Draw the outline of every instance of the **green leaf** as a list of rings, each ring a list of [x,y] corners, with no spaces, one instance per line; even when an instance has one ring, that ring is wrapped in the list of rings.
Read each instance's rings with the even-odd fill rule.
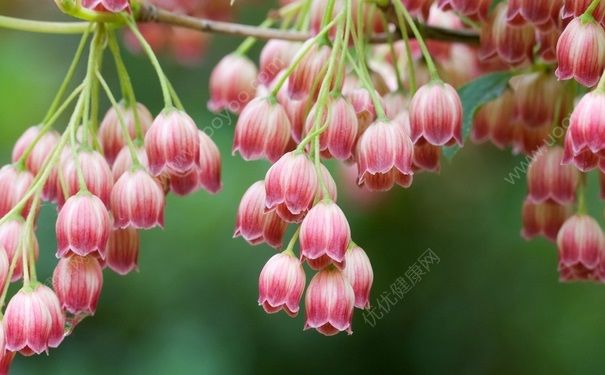
[[[458,89],[463,109],[463,139],[467,139],[470,133],[474,117],[479,108],[486,103],[499,97],[507,87],[510,79],[513,75],[513,71],[504,71],[488,74],[480,77],[472,81]],[[443,148],[443,155],[450,160],[459,151],[460,147],[458,145]]]

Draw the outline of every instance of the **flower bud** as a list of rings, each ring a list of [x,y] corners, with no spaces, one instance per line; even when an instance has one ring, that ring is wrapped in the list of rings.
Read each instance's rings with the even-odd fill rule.
[[[546,145],[551,133],[552,128],[551,124],[546,124],[540,127],[531,127],[527,126],[522,122],[515,122],[512,124],[513,128],[513,136],[512,140],[513,152],[515,154],[522,153],[529,156],[533,154],[541,147]]]
[[[118,13],[130,9],[130,5],[128,0],[82,0],[82,6],[88,9],[103,12],[107,12]]]
[[[210,77],[210,94],[211,98],[207,105],[211,112],[219,112],[226,109],[238,114],[245,106],[250,101],[255,97],[257,71],[256,67],[252,61],[243,55],[233,53],[224,57],[213,70]]]
[[[40,135],[40,126],[32,126],[26,130],[23,134],[17,141],[13,149],[12,156],[12,161],[17,162],[38,136],[38,141],[33,147],[30,154],[25,162],[27,169],[35,176],[41,171],[44,164],[47,160],[52,152],[58,144],[60,136],[57,132],[52,130]],[[55,201],[57,194],[57,169],[53,168],[43,189],[42,198],[46,201]]]
[[[583,148],[579,150],[574,150],[574,141],[571,135],[571,131],[568,130],[565,138],[564,145],[564,153],[562,161],[562,164],[572,164],[581,171],[587,172],[595,168],[599,165],[599,155],[595,154],[588,148]]]
[[[199,173],[197,169],[194,169],[185,174],[168,174],[169,185],[170,191],[175,194],[179,196],[185,196],[190,194],[200,189],[199,178]]]
[[[345,267],[343,271],[347,279],[353,288],[355,296],[355,307],[362,309],[368,309],[370,306],[369,298],[373,280],[373,270],[369,258],[363,249],[358,246],[354,245],[345,253]]]
[[[156,117],[145,137],[145,148],[147,155],[151,174],[158,176],[164,173],[183,174],[189,172],[199,165],[200,146],[199,141],[198,130],[193,120],[184,111],[169,109],[162,112]]]
[[[55,291],[63,309],[73,315],[94,315],[101,291],[103,283],[102,269],[97,259],[91,256],[83,257],[74,255],[60,259],[54,271],[52,279],[53,287]]]
[[[511,122],[515,108],[515,98],[512,91],[508,90],[503,95],[496,99],[485,104],[476,114],[471,135],[473,142],[480,143],[490,139],[494,145],[500,148],[505,148],[512,142],[514,129]]]
[[[528,127],[540,127],[552,124],[555,113],[556,101],[551,98],[556,97],[563,96],[562,88],[561,84],[550,75],[542,73],[531,74],[520,76],[516,82],[517,86],[515,90],[516,110],[517,117]]]
[[[135,139],[137,135],[137,125],[136,120],[138,119],[143,137],[150,127],[153,121],[153,117],[147,108],[142,104],[138,103],[134,106],[125,107],[124,103],[120,103],[117,108],[112,106],[107,112],[99,127],[98,135],[105,157],[110,165],[112,166],[118,154],[127,143],[123,136],[123,130],[117,112],[119,112],[131,138]]]
[[[311,5],[309,12],[310,24],[310,30],[313,35],[317,35],[322,29],[326,25],[323,25],[324,16],[330,19],[334,17],[336,13],[344,8],[344,4],[343,1],[335,1],[331,10],[329,14],[327,8],[328,2],[322,1],[313,1]],[[336,27],[331,27],[328,34],[329,34],[330,39],[334,39],[337,29]]]
[[[440,169],[441,148],[438,146],[434,146],[427,142],[420,142],[414,145],[414,156],[413,160],[414,162],[413,166],[416,171],[424,171],[438,173]]]
[[[382,98],[384,109],[388,118],[396,118],[399,114],[403,112],[407,112],[407,108],[409,104],[409,99],[404,94],[399,91],[391,92],[386,95]]]
[[[285,252],[273,255],[263,268],[259,277],[259,297],[258,302],[267,313],[275,313],[284,310],[288,315],[292,317],[296,316],[299,310],[300,299],[304,290],[306,278],[302,263],[293,255]]]
[[[254,98],[244,109],[238,119],[235,130],[233,149],[233,153],[239,151],[244,160],[256,160],[265,157],[273,162],[277,161],[285,152],[290,139],[291,126],[285,109],[278,103],[272,103],[270,99],[266,98]]]
[[[124,147],[118,154],[112,166],[112,171],[113,179],[116,183],[120,177],[127,171],[131,170],[133,166],[132,154],[128,147]],[[148,168],[148,162],[147,155],[144,148],[140,147],[136,147],[136,155],[138,160],[143,167]]]
[[[316,194],[318,183],[317,175],[313,163],[304,153],[292,152],[288,152],[281,157],[268,171],[265,178],[266,200],[266,207],[270,210],[283,203],[286,207],[288,211],[295,215],[299,214],[307,210],[311,206]]]
[[[537,52],[541,58],[543,60],[547,63],[555,63],[557,60],[556,47],[561,34],[562,30],[558,28],[552,28],[551,30],[545,31],[538,31],[536,36],[539,47]]]
[[[514,25],[522,25],[526,22],[529,22],[537,26],[545,26],[549,21],[554,8],[560,9],[562,2],[561,0],[513,0],[509,2],[507,10],[507,21]]]
[[[564,18],[578,17],[582,16],[589,6],[593,0],[565,0],[562,16]],[[599,2],[599,3],[593,13],[593,16],[597,22],[602,22],[605,15],[605,2]]]
[[[10,370],[11,365],[16,353],[8,351],[4,348],[6,347],[5,342],[5,337],[4,328],[2,322],[0,322],[0,341],[1,339],[0,348],[0,375],[8,375]]]
[[[20,171],[12,165],[6,165],[0,169],[0,217],[4,216],[16,206],[26,194],[32,184],[34,177],[28,170]],[[25,217],[29,212],[30,200],[25,206],[21,214]]]
[[[60,301],[54,291],[46,285],[39,285],[37,288],[37,292],[44,302],[47,308],[51,318],[51,328],[49,333],[48,344],[49,347],[54,348],[58,347],[63,340],[65,335],[65,316],[61,307]]]
[[[288,223],[301,223],[307,213],[312,207],[314,201],[318,201],[324,198],[324,190],[321,183],[318,178],[315,190],[315,199],[301,212],[296,214],[292,213],[284,203],[279,204],[275,209],[275,211],[280,219]],[[326,188],[329,197],[332,201],[336,201],[337,197],[337,188],[334,180],[327,168],[322,164],[320,166],[323,182]]]
[[[605,256],[605,237],[598,223],[592,217],[585,215],[576,215],[569,218],[563,225],[558,234],[557,239],[559,258],[559,269],[561,281],[588,280],[593,280],[598,277],[597,273],[599,265],[603,260]]]
[[[331,52],[330,48],[326,46],[321,47],[313,46],[305,55],[289,77],[288,86],[288,93],[292,99],[299,100],[307,96],[315,97],[318,92],[326,73],[326,68]]]
[[[317,273],[313,278],[308,286],[305,298],[305,304],[306,316],[305,329],[315,329],[319,332],[327,336],[331,336],[343,331],[352,334],[351,324],[355,302],[355,295],[354,290],[342,271],[335,268],[327,268]]]
[[[389,190],[396,182],[407,188],[411,184],[413,153],[414,147],[410,138],[405,133],[403,127],[393,122],[383,122],[379,121],[372,124],[362,135],[358,143],[357,150],[359,185],[368,184],[369,189]],[[385,180],[383,184],[373,184],[377,180]]]
[[[356,88],[350,92],[347,96],[348,99],[355,111],[358,122],[358,136],[361,136],[365,131],[376,119],[376,110],[368,90],[361,88]]]
[[[605,149],[605,93],[598,91],[593,91],[583,96],[576,106],[571,115],[569,128],[566,137],[566,147],[568,141],[571,147],[570,151],[574,156],[584,151],[588,151],[594,154],[601,154]]]
[[[500,3],[494,11],[494,15],[492,20],[482,27],[480,58],[487,59],[497,54],[503,61],[509,64],[516,65],[521,63],[531,57],[535,41],[535,31],[532,25],[512,25],[507,22],[507,7],[505,3]]]
[[[441,148],[430,144],[424,140],[421,140],[414,145],[413,160],[413,166],[415,171],[426,170],[424,171],[439,172],[440,168]],[[411,132],[409,121],[409,115],[407,111],[403,109],[394,120],[392,121],[401,126],[405,133],[408,137]],[[386,179],[377,179],[374,181],[380,181],[375,190],[381,190],[380,186],[383,182],[387,185],[391,185],[388,178]],[[404,178],[404,186],[411,184],[412,180],[411,175],[409,179]],[[392,174],[393,180],[396,176]]]
[[[590,21],[584,22],[580,16],[572,20],[562,33],[557,44],[557,55],[558,67],[555,73],[558,79],[565,80],[573,78],[581,84],[590,87],[594,86],[598,81],[605,67],[605,29],[595,21]]]
[[[567,165],[561,165],[564,151],[561,147],[555,147],[551,148],[542,148],[537,151],[529,166],[527,174],[528,183],[529,199],[535,203],[541,203],[550,200],[563,205],[574,202],[576,198],[576,190],[578,186],[580,177],[578,171],[574,167]]]
[[[47,351],[49,347],[56,347],[63,339],[64,322],[57,298],[49,288],[41,284],[25,286],[12,297],[8,303],[3,320],[7,351],[20,352],[24,355],[38,354]]]
[[[572,213],[570,205],[562,205],[553,202],[547,201],[543,203],[533,203],[531,199],[526,199],[523,205],[522,214],[523,223],[522,236],[528,240],[540,235],[542,235],[555,243],[559,231],[563,224]]]
[[[194,192],[202,188],[211,193],[216,193],[221,190],[222,186],[221,179],[221,157],[217,146],[206,133],[200,130],[198,132],[200,143],[200,166],[185,174],[168,174],[170,190],[175,194],[184,196]]]
[[[245,192],[242,198],[238,209],[234,237],[242,236],[249,244],[254,245],[265,242],[276,248],[281,247],[284,235],[288,225],[279,217],[275,211],[265,211],[266,194],[264,181],[257,181]]]
[[[321,120],[317,121],[317,106],[313,107],[306,120],[305,129],[306,134],[313,132],[316,128],[327,127],[320,135],[320,149],[325,157],[333,157],[339,160],[346,160],[350,158],[355,144],[358,130],[358,123],[355,108],[342,97],[334,99],[330,100],[327,105],[322,111],[322,116]]]
[[[4,248],[10,265],[16,255],[17,258],[11,281],[13,282],[19,280],[22,276],[22,256],[23,247],[26,247],[27,251],[32,248],[36,259],[38,258],[39,248],[37,238],[33,232],[27,233],[25,232],[25,222],[21,219],[9,219],[0,224],[0,248]]]
[[[410,115],[411,137],[414,144],[422,137],[429,143],[437,146],[450,145],[456,142],[462,146],[462,107],[459,96],[453,87],[445,83],[430,83],[423,86],[417,91],[412,100],[410,106]]]
[[[221,156],[218,147],[206,133],[202,131],[198,131],[198,133],[200,144],[200,168],[198,169],[199,179],[199,183],[203,189],[211,193],[216,193],[220,191],[222,187],[221,178]]]
[[[158,226],[163,228],[165,198],[163,189],[159,183],[143,169],[137,169],[137,170],[125,172],[116,183],[112,191],[111,198],[111,209],[114,216],[114,228],[124,228],[129,226],[142,229],[149,229]]]
[[[332,201],[321,201],[314,206],[308,213],[302,222],[300,229],[301,260],[306,260],[311,267],[318,270],[326,267],[330,264],[334,264],[341,269],[344,267],[345,253],[348,247],[351,237],[350,227],[344,214],[340,208]]]
[[[266,43],[261,52],[259,60],[260,70],[258,78],[261,83],[268,86],[281,71],[287,68],[290,64],[298,46],[290,42],[276,39],[272,39]]]
[[[59,207],[63,206],[66,200],[80,191],[80,180],[78,174],[78,164],[81,171],[87,189],[91,193],[99,198],[109,208],[111,190],[113,187],[113,178],[111,170],[105,158],[99,153],[95,151],[81,151],[77,153],[77,158],[74,158],[73,154],[69,149],[65,149],[61,158],[61,162],[58,174],[57,188],[59,192],[58,199]]]
[[[59,212],[56,224],[57,245],[58,249],[57,254],[58,257],[64,257],[72,253],[82,256],[90,255],[98,255],[101,259],[105,258],[106,247],[111,227],[111,222],[109,214],[106,208],[98,197],[89,193],[80,193],[69,198]]]
[[[10,281],[8,281],[8,276],[10,265],[10,263],[8,257],[7,252],[1,245],[0,247],[0,290],[4,290],[5,284]],[[0,351],[0,356],[2,352],[3,351],[1,349]],[[0,337],[1,339],[1,334]]]
[[[302,135],[306,117],[309,111],[310,103],[308,96],[298,100],[291,99],[285,90],[282,88],[277,96],[278,100],[285,110],[291,125],[291,136],[298,144],[302,139]]]
[[[140,236],[138,231],[131,227],[121,229],[115,229],[111,232],[107,246],[106,263],[109,268],[120,275],[125,275],[138,268],[138,259],[140,244]]]

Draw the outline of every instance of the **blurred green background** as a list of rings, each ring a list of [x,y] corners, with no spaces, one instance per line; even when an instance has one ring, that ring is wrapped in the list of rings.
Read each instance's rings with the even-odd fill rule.
[[[374,328],[365,323],[359,310],[355,314],[352,336],[324,337],[313,331],[303,332],[304,314],[292,319],[283,314],[268,316],[257,305],[257,277],[263,265],[274,251],[266,246],[252,247],[232,236],[235,213],[241,195],[251,183],[263,177],[268,165],[265,161],[248,163],[230,155],[233,123],[218,130],[213,137],[223,153],[224,190],[215,197],[203,192],[184,198],[169,197],[166,213],[166,228],[143,233],[139,272],[123,277],[106,271],[104,289],[96,316],[84,321],[62,345],[47,356],[15,359],[13,374],[204,374],[341,373],[476,374],[545,373],[556,374],[601,373],[605,365],[605,286],[586,284],[559,284],[555,246],[542,239],[525,243],[520,237],[520,209],[526,189],[524,182],[512,185],[503,180],[522,159],[486,146],[468,145],[451,164],[446,162],[440,175],[418,175],[412,189],[392,191],[371,208],[356,201],[340,186],[340,202],[349,219],[355,241],[367,250],[373,264],[375,276],[372,303],[429,247],[442,259],[404,299],[398,302]],[[70,62],[78,37],[41,35],[0,30],[0,161],[9,162],[11,146],[24,129],[42,118]],[[200,128],[209,124],[214,116],[205,109],[209,72],[221,57],[239,44],[236,38],[216,36],[204,61],[193,69],[180,66],[165,57],[162,61],[170,78]],[[126,54],[138,97],[156,114],[161,108],[161,94],[153,72],[145,58]],[[54,207],[44,207],[39,226],[41,280],[50,276],[54,265]],[[41,19],[62,19],[50,0],[0,1],[1,13]],[[259,1],[254,5],[242,5],[239,10],[242,22],[259,23],[272,3]],[[601,218],[596,182],[592,181],[593,213]],[[116,91],[116,80],[107,63],[106,74]]]

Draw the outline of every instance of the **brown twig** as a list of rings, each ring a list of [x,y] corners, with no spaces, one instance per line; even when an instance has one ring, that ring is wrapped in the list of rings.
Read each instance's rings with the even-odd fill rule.
[[[262,40],[275,39],[303,42],[311,37],[308,33],[286,30],[273,29],[212,20],[175,13],[155,6],[149,3],[141,4],[137,17],[138,22],[152,22],[165,24],[187,28],[210,33],[217,33],[247,37],[251,36]],[[480,41],[476,33],[468,31],[446,29],[419,24],[419,28],[427,39],[472,44],[476,44]],[[371,43],[387,43],[390,37],[394,39],[400,39],[401,35],[397,33],[390,35],[387,32],[373,36],[370,40]],[[413,39],[413,34],[409,36]]]

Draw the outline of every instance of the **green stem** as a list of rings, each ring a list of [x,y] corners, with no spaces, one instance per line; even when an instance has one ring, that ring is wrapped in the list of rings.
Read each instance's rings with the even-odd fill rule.
[[[76,50],[75,55],[69,67],[65,77],[44,118],[42,123],[46,123],[53,114],[61,104],[61,102],[69,85],[75,74],[78,65],[80,61],[90,33],[90,28],[87,28],[82,37]]]
[[[18,260],[21,255],[20,249],[22,245],[22,237],[21,237],[17,246],[17,250],[14,253],[12,259],[10,259],[10,264],[9,268],[2,291],[0,299],[0,312],[4,308],[6,297],[8,293],[9,286],[11,285],[11,281],[15,271]],[[22,220],[20,217],[16,220]]]
[[[398,1],[393,1],[394,6],[397,13],[401,13],[407,22],[415,37],[417,41],[427,65],[430,75],[433,80],[440,80],[438,72],[435,64],[432,58],[424,40],[414,21],[411,16],[402,2]]]
[[[184,107],[182,102],[179,97],[171,82],[169,80],[168,83],[171,95],[175,103],[175,105],[179,110],[184,111]]]
[[[350,53],[346,55],[357,74],[361,82],[364,87],[369,93],[376,111],[377,115],[377,119],[380,121],[388,121],[387,115],[380,98],[369,79],[367,71],[363,71],[363,70],[356,62]]]
[[[20,214],[22,210],[28,203],[31,197],[38,192],[41,191],[57,163],[65,146],[70,139],[71,129],[75,126],[76,122],[73,115],[79,110],[77,106],[81,106],[83,96],[81,93],[78,102],[67,127],[60,139],[59,142],[42,166],[40,171],[36,176],[30,188],[16,205],[0,219],[0,225],[12,218]]]
[[[109,47],[114,59],[120,83],[122,94],[126,101],[126,108],[132,108],[135,127],[136,136],[138,140],[142,140],[144,136],[139,114],[137,106],[137,102],[132,83],[121,54],[115,35],[112,31],[109,35]]]
[[[581,176],[580,183],[577,190],[578,208],[577,207],[578,214],[582,215],[586,215],[587,213],[587,208],[585,195],[586,191],[586,174],[582,173]]]
[[[102,24],[98,24],[90,48],[85,80],[86,86],[83,113],[83,127],[82,144],[88,147],[88,143],[89,136],[92,132],[93,127],[91,119],[91,112],[97,112],[92,115],[98,117],[98,94],[93,92],[97,90],[94,72],[98,69],[100,56],[101,56],[103,47],[102,44],[105,38],[105,30]],[[91,102],[96,100],[95,108],[91,110]]]
[[[78,127],[78,124],[81,120],[84,108],[84,101],[86,100],[86,96],[83,92],[80,96],[70,120],[70,124],[66,130],[70,135],[71,152],[75,162],[76,170],[79,186],[79,190],[84,192],[88,191],[79,157],[78,152],[79,154],[78,144],[76,135]]]
[[[417,85],[416,74],[414,67],[414,62],[407,29],[405,25],[405,21],[401,13],[397,12],[396,13],[399,28],[404,42],[406,57],[406,66],[408,71],[409,89],[411,95],[414,95],[417,89]],[[396,60],[394,64],[397,64]]]
[[[127,145],[130,153],[131,154],[132,164],[133,167],[137,167],[141,165],[137,153],[136,148],[131,138],[129,133],[128,128],[125,122],[118,104],[107,83],[98,70],[96,76],[112,105],[113,106],[120,124],[123,138],[127,141]]]
[[[34,139],[28,146],[19,159],[16,163],[19,167],[19,169],[24,169],[26,161],[29,156],[37,144],[40,140],[53,125],[64,112],[67,108],[79,94],[80,94],[84,87],[84,84],[80,84],[67,98],[63,103],[54,113],[52,117],[45,122],[37,135]]]
[[[89,28],[89,22],[50,22],[27,20],[18,18],[3,16],[0,15],[0,28],[4,28],[22,31],[51,34],[77,34],[86,33]]]
[[[328,2],[322,19],[320,28],[323,29],[329,22],[334,12],[335,0],[328,0]]]
[[[316,43],[323,38],[323,37],[331,28],[335,24],[341,19],[344,14],[343,12],[340,12],[335,18],[314,37],[308,40],[303,44],[290,65],[286,71],[280,76],[279,80],[274,87],[269,96],[273,97],[277,96],[278,93],[288,78],[298,66],[301,62],[305,56]]]
[[[93,141],[93,146],[98,150],[102,150],[96,135],[99,127],[99,84],[93,75],[92,77],[90,98],[91,102],[90,123],[90,128]],[[101,69],[103,62],[105,44],[100,42],[99,44],[95,45],[96,50],[95,53],[94,69],[99,70]],[[104,42],[107,38],[109,33],[104,24],[99,24],[99,31],[103,37],[102,42]]]
[[[324,112],[329,98],[328,94],[331,87],[331,83],[337,67],[336,58],[339,54],[339,49],[341,47],[343,28],[341,22],[338,27],[337,33],[334,45],[331,52],[328,64],[328,68],[321,85],[317,100],[315,104],[314,123],[312,129],[306,137],[301,141],[297,147],[298,152],[304,150],[307,144],[316,138],[318,139],[322,132],[327,128],[327,124],[329,120],[330,112],[324,117]],[[323,174],[320,177],[323,183]],[[324,121],[323,127],[322,125],[322,121]],[[318,145],[316,149],[320,149]]]
[[[162,92],[164,101],[164,106],[167,108],[173,107],[173,103],[171,98],[169,85],[168,80],[157,58],[148,42],[145,39],[138,29],[134,20],[129,20],[127,24],[146,53],[156,71],[156,73],[160,82]]]
[[[288,244],[286,248],[283,252],[293,256],[295,256],[293,249],[298,239],[300,231],[300,226],[299,226],[294,233]]]
[[[284,30],[289,29],[293,19],[296,17],[301,18],[301,10],[305,2],[303,1],[299,1],[286,5],[279,9],[278,13],[281,17],[282,21],[280,27],[280,29]]]
[[[360,81],[371,97],[373,103],[379,120],[386,121],[387,117],[380,98],[376,92],[372,83],[368,69],[365,63],[365,53],[364,40],[360,39],[363,34],[362,25],[362,18],[358,16],[357,27],[352,34],[354,44],[360,63],[358,64],[350,53],[347,53],[347,57],[353,68],[359,77]],[[352,22],[352,15],[351,20]]]
[[[310,10],[312,2],[312,0],[300,0],[303,1],[303,5],[300,12],[298,17],[297,22],[295,29],[302,31],[307,31],[308,29],[310,17]]]
[[[234,53],[242,55],[246,55],[252,46],[257,42],[257,38],[253,37],[248,37],[243,41],[235,51]],[[274,22],[275,21],[271,19],[267,19],[258,26],[261,28],[266,28],[271,26]]]
[[[346,8],[345,10],[346,14],[345,18],[344,39],[341,56],[340,57],[339,71],[337,72],[335,86],[337,88],[341,88],[343,83],[344,78],[346,73],[346,54],[348,50],[350,39],[351,34],[352,4],[352,0],[347,0],[345,4]]]
[[[325,182],[324,177],[321,166],[320,143],[320,133],[314,137],[315,142],[314,147],[314,163],[318,180],[320,184],[322,192],[323,199],[331,199],[330,194]]]
[[[25,227],[24,236],[26,236],[26,240],[24,243],[24,251],[28,251],[28,256],[30,277],[34,283],[37,281],[37,275],[35,255],[35,247],[32,238],[34,230],[34,224],[36,213],[39,208],[41,197],[41,190],[35,196],[32,202],[31,208],[27,218]]]
[[[592,17],[595,10],[600,3],[601,0],[592,0],[592,1],[583,14],[582,17],[587,16],[588,16]]]
[[[395,74],[397,85],[399,91],[403,91],[403,82],[401,72],[399,66],[396,52],[394,47],[394,43],[392,34],[389,34],[388,41],[389,49],[393,63],[393,67]],[[388,23],[384,14],[382,18],[386,30],[388,30]]]
[[[24,287],[30,285],[30,280],[29,263],[28,258],[27,243],[30,241],[22,241],[26,237],[22,237],[19,241],[19,250],[21,250],[22,264],[23,283]],[[24,232],[22,236],[29,236],[29,234]],[[8,279],[7,282],[8,284]]]

